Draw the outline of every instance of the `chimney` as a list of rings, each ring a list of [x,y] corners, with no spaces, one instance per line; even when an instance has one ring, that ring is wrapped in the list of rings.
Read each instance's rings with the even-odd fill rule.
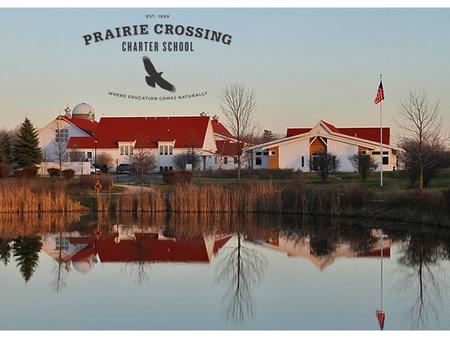
[[[213,120],[218,121],[219,120],[219,116],[218,115],[214,115],[212,118]]]

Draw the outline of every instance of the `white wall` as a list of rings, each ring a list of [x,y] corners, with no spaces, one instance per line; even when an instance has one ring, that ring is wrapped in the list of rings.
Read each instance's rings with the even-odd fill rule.
[[[61,129],[68,129],[69,137],[74,136],[89,136],[88,134],[64,120],[58,120],[56,119],[43,128],[39,130],[38,134],[39,140],[39,145],[44,153],[45,151],[49,160],[57,160],[56,149],[57,149],[53,141],[55,140],[55,132],[58,128]]]
[[[295,170],[309,171],[309,161],[310,157],[309,152],[309,139],[305,139],[303,140],[296,140],[293,142],[282,144],[280,144],[279,149],[279,168],[291,168]],[[304,158],[304,165],[302,168],[302,155]]]
[[[340,161],[340,165],[339,172],[354,172],[355,170],[350,162],[349,157],[353,155],[358,153],[358,146],[330,139],[327,139],[327,151],[336,155]]]

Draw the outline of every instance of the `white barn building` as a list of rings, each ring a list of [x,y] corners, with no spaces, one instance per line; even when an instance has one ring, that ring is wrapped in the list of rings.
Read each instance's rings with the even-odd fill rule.
[[[95,110],[88,104],[82,103],[74,107],[71,114],[70,108],[66,108],[66,114],[59,116],[39,131],[40,146],[44,154],[44,161],[57,163],[62,156],[66,167],[70,161],[81,161],[95,163],[96,158],[102,154],[107,154],[113,159],[109,169],[114,169],[117,165],[131,162],[129,156],[138,149],[148,150],[154,154],[156,162],[156,171],[175,170],[175,155],[190,151],[194,151],[200,158],[199,170],[233,169],[237,166],[236,155],[237,144],[234,137],[220,121],[217,116],[211,117],[203,113],[196,116],[185,116],[103,117],[97,122],[95,118]]]
[[[351,155],[362,153],[373,157],[380,164],[380,127],[362,127],[338,128],[331,124],[321,120],[313,128],[289,128],[285,138],[250,147],[246,149],[250,159],[250,165],[255,169],[275,169],[280,168],[307,171],[314,171],[314,158],[318,152],[323,151],[334,154],[340,161],[340,172],[351,172],[355,171],[349,159]],[[390,145],[390,127],[383,127],[383,171],[397,170],[397,154],[399,149]]]

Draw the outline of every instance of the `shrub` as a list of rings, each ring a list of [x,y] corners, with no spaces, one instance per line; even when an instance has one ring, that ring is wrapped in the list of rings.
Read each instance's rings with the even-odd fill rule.
[[[97,156],[95,165],[100,169],[102,173],[107,173],[109,169],[113,166],[114,161],[111,155],[103,152],[97,155]]]
[[[50,177],[57,177],[61,176],[61,172],[60,169],[56,168],[50,168],[48,169],[47,170],[47,171]]]
[[[11,168],[10,165],[3,163],[1,163],[0,166],[0,177],[3,178],[9,176],[11,172]]]
[[[66,179],[72,179],[74,177],[75,173],[76,172],[72,169],[65,169],[67,170],[63,170],[61,173],[65,180]]]
[[[401,191],[390,193],[386,198],[387,205],[391,208],[409,208],[417,210],[434,210],[438,211],[446,208],[445,193],[441,192],[431,191],[423,191],[421,192],[416,190],[414,191]]]
[[[31,166],[29,167],[25,167],[14,171],[14,177],[19,178],[33,178],[37,176],[38,168],[38,167]]]
[[[169,184],[178,184],[182,183],[183,184],[190,183],[192,178],[192,172],[184,170],[180,170],[178,171],[167,171],[163,173],[163,179],[164,183]]]

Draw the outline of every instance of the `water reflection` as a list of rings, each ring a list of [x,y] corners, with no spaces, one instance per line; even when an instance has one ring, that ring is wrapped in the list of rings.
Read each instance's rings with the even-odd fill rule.
[[[254,310],[254,302],[252,293],[254,289],[262,280],[267,264],[266,258],[259,252],[246,245],[243,236],[238,229],[236,237],[236,245],[226,248],[219,263],[216,279],[216,282],[226,284],[226,291],[224,297],[226,319],[240,326],[253,316]]]
[[[426,328],[430,325],[430,321],[439,322],[439,311],[442,306],[442,290],[447,290],[446,286],[440,284],[445,283],[445,279],[439,276],[445,274],[440,268],[440,261],[446,257],[448,259],[445,247],[435,234],[417,232],[411,234],[402,242],[400,256],[398,260],[400,264],[399,275],[401,279],[398,283],[398,288],[403,296],[402,300],[409,309],[407,315],[411,328],[418,329]]]
[[[443,300],[448,299],[446,282],[444,277],[448,270],[443,271],[440,265],[450,259],[450,232],[436,229],[417,229],[411,226],[385,225],[382,230],[374,231],[380,224],[362,224],[355,220],[315,219],[293,217],[243,216],[200,214],[149,215],[145,214],[134,215],[123,213],[111,218],[96,216],[71,214],[64,216],[56,214],[43,216],[31,215],[20,216],[0,215],[0,259],[4,266],[16,266],[23,280],[28,283],[39,268],[39,257],[43,254],[52,259],[51,275],[48,281],[55,294],[70,292],[71,274],[88,274],[95,277],[105,271],[97,267],[120,266],[119,272],[130,276],[140,288],[150,284],[152,274],[160,273],[155,267],[159,265],[207,266],[212,265],[213,283],[210,287],[221,289],[223,319],[235,327],[243,327],[254,320],[258,312],[259,293],[275,263],[273,255],[286,258],[291,262],[309,261],[313,270],[324,276],[337,261],[353,264],[359,261],[392,261],[391,256],[395,256],[396,273],[385,277],[391,280],[397,280],[392,294],[398,307],[407,315],[409,328],[440,327],[439,316],[443,309]],[[376,312],[383,312],[383,266],[373,265],[374,274],[381,277],[381,306]],[[376,294],[373,290],[367,289],[368,293]],[[397,311],[391,307],[390,313]]]

